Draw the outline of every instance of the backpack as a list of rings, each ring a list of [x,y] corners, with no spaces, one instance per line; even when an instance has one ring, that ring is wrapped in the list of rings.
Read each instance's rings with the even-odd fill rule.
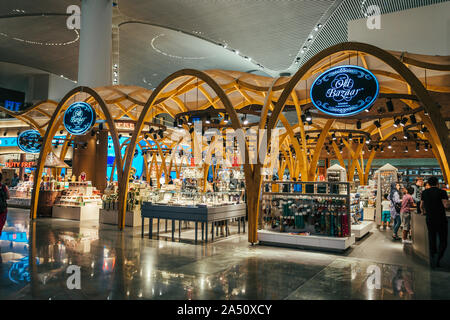
[[[5,189],[5,185],[0,183],[0,213],[2,213],[6,212],[7,208],[7,194]]]

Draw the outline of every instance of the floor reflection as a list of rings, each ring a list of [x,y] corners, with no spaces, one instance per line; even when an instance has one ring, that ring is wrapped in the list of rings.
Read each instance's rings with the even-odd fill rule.
[[[80,223],[66,220],[42,219],[29,223],[27,211],[22,210],[11,210],[0,244],[1,252],[0,299],[210,299],[373,299],[449,299],[450,275],[446,272],[432,272],[420,265],[402,265],[378,262],[339,255],[248,245],[246,235],[236,236],[207,245],[195,245],[188,243],[140,239],[140,230],[129,229],[118,233],[116,226],[100,225],[94,222]],[[66,272],[69,265],[79,265],[81,289],[70,290],[67,285],[70,275]]]

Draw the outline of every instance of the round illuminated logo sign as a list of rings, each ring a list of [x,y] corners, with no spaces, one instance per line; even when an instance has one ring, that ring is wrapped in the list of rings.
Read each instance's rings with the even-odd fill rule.
[[[379,92],[379,83],[375,76],[368,70],[358,66],[347,65],[345,66],[340,66],[329,69],[320,75],[314,82],[311,88],[310,93],[311,99],[314,106],[321,111],[327,114],[340,117],[353,115],[363,111],[371,106],[375,101]]]
[[[63,122],[64,126],[69,133],[75,135],[81,135],[87,132],[94,124],[96,120],[96,114],[92,106],[87,103],[83,102],[75,102],[68,107],[64,114]]]
[[[41,146],[42,142],[40,133],[36,130],[27,130],[21,133],[20,133],[18,137],[17,138],[17,144],[19,148],[23,151],[27,153],[39,153],[40,151]]]

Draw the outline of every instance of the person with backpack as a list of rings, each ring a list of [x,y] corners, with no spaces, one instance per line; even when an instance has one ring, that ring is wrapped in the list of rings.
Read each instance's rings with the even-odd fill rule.
[[[7,214],[7,199],[9,199],[9,191],[6,185],[2,183],[2,173],[0,173],[0,236],[1,236],[3,228],[6,222]]]
[[[400,198],[400,194],[399,192],[400,186],[399,184],[395,182],[391,184],[391,188],[390,193],[388,198],[390,202],[390,210],[392,219],[394,223],[393,224],[393,239],[396,240],[400,240],[400,237],[398,237],[398,231],[400,227],[401,223],[401,218],[400,214],[401,204],[402,202]]]
[[[428,231],[429,244],[430,260],[431,267],[439,267],[447,247],[448,237],[448,220],[446,214],[446,209],[449,208],[448,196],[446,191],[439,188],[438,185],[438,179],[435,177],[429,177],[428,182],[430,187],[422,192],[421,203],[422,214],[426,216],[426,223]],[[437,243],[437,238],[439,238],[439,247]]]

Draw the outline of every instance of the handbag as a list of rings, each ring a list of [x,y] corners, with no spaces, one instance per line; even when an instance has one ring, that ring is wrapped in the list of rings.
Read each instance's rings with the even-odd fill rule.
[[[397,213],[400,213],[401,209],[401,203],[396,203],[395,202],[394,207]]]

